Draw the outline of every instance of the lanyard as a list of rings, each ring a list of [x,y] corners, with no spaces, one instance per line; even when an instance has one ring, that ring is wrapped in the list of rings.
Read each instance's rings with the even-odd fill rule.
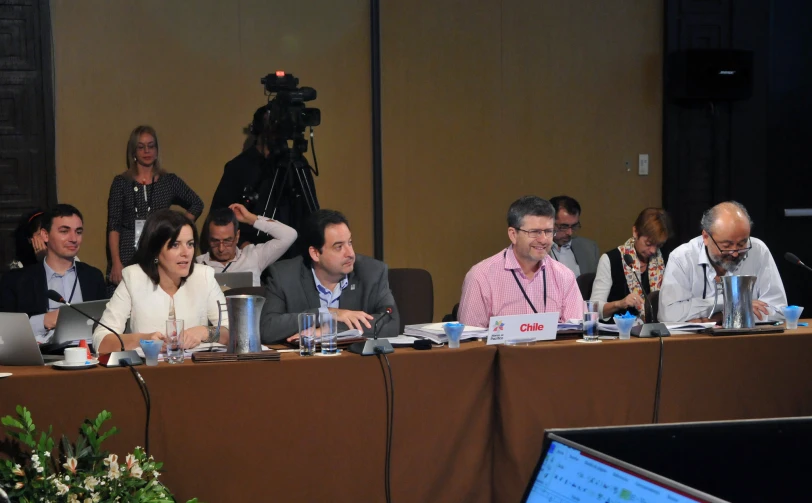
[[[147,191],[147,184],[144,184],[143,188],[144,192],[144,198],[147,205],[147,217],[151,209],[151,203],[153,198],[155,179],[153,175],[152,182],[149,187],[153,187],[153,190]],[[133,181],[133,206],[135,214],[135,219],[138,220],[138,210],[136,197],[138,190],[138,186],[139,184],[135,181]]]
[[[78,270],[74,267],[75,278],[74,282],[68,302],[69,303],[71,302],[75,292],[78,281]]]
[[[537,310],[529,298],[526,292],[520,282],[514,270],[511,268],[511,272],[518,286],[533,312],[537,314],[538,312]],[[546,269],[542,267],[543,283],[544,301],[544,307],[545,313],[547,306],[547,297],[546,274]],[[507,250],[506,249],[502,256],[506,258],[506,254]]]
[[[228,269],[235,261],[231,261],[233,262],[229,262],[220,273],[225,273]],[[209,265],[204,261],[202,261],[203,265]]]

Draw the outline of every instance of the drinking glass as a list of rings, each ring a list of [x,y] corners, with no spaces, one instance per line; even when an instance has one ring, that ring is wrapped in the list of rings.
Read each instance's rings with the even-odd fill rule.
[[[184,333],[184,320],[180,319],[166,321],[166,331],[167,341],[166,345],[167,349],[167,355],[166,359],[170,364],[183,363],[184,359],[184,351],[183,347]]]

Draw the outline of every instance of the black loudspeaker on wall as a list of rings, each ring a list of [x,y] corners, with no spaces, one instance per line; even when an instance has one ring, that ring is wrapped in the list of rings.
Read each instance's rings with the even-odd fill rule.
[[[745,100],[751,98],[753,85],[753,51],[733,50],[692,49],[669,54],[666,74],[668,93],[674,100],[726,101]]]

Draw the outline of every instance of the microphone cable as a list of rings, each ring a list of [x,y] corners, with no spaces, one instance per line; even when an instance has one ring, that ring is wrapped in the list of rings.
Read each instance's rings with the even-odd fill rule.
[[[147,385],[140,373],[133,367],[129,359],[120,360],[120,364],[129,368],[140,390],[145,401],[146,411],[145,434],[145,454],[149,456],[149,427],[151,415],[151,400]],[[88,319],[107,329],[117,338],[120,343],[122,351],[126,351],[123,341],[117,332],[101,322],[101,320],[97,320],[75,306],[65,301],[61,294],[53,290],[48,290],[48,297],[58,303],[65,304]]]
[[[145,402],[146,409],[145,430],[144,434],[145,440],[145,454],[149,456],[150,449],[149,430],[151,415],[151,398],[145,381],[139,372],[130,364],[129,360],[126,360],[125,366],[128,367],[136,381],[140,389]]]
[[[661,388],[663,369],[663,352],[664,344],[662,335],[659,335],[659,360],[657,378],[655,392],[653,415],[653,419],[652,420],[653,424],[658,424]]]
[[[391,365],[387,355],[384,353],[378,353],[377,355],[383,374],[385,387],[387,420],[386,429],[385,466],[385,472],[384,477],[386,502],[391,503],[391,457],[393,430],[394,414],[394,406],[395,390]],[[386,369],[383,366],[383,361],[381,355],[385,359],[388,370],[388,382]]]

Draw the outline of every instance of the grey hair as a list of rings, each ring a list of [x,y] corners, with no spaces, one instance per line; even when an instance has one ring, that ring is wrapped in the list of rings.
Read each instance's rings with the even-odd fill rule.
[[[517,229],[521,226],[523,218],[528,215],[552,218],[555,219],[555,210],[550,202],[537,196],[524,196],[513,202],[508,210],[507,219],[508,226]]]
[[[712,225],[717,220],[719,208],[724,205],[733,205],[742,212],[747,219],[751,227],[754,225],[752,220],[747,210],[741,203],[731,200],[726,202],[720,203],[712,207],[704,212],[701,219],[701,229],[710,235]]]

